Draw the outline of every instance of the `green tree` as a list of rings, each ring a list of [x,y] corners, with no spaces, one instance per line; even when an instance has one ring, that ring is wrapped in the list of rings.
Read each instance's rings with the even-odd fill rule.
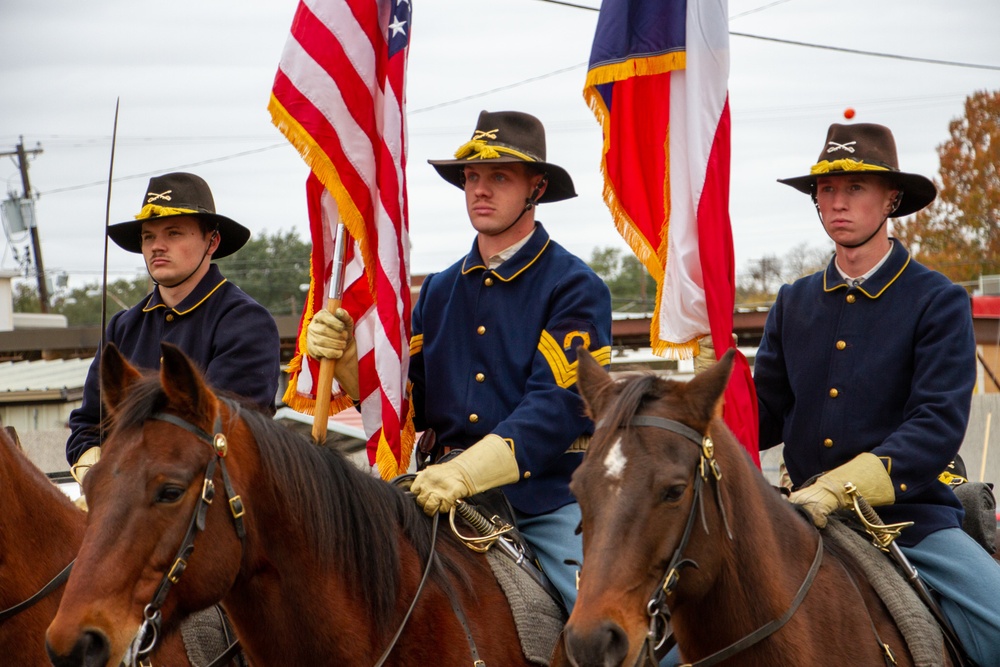
[[[1000,273],[1000,91],[979,91],[966,99],[964,116],[949,123],[949,139],[938,147],[940,170],[935,183],[938,189],[938,198],[929,206],[911,217],[895,222],[893,232],[922,263],[943,273],[956,282],[975,281],[979,276]]]
[[[57,295],[53,300],[53,311],[65,315],[70,326],[100,325],[102,318],[101,314],[104,301],[104,294],[99,283],[94,282],[70,290],[64,294]],[[151,290],[152,284],[147,276],[138,276],[132,279],[120,279],[108,284],[106,301],[107,307],[106,314],[108,318],[116,312],[129,308],[140,302]]]
[[[27,282],[17,282],[14,284],[13,305],[14,312],[29,313],[41,313],[41,308],[37,289]]]
[[[251,239],[238,253],[222,259],[217,262],[224,275],[264,306],[273,314],[301,315],[306,294],[299,286],[309,283],[309,261],[311,246],[309,242],[300,239],[297,232],[293,229],[286,232],[278,231],[271,236],[265,231]]]
[[[88,326],[101,324],[103,293],[99,283],[92,282],[51,296],[50,313],[66,315],[69,326]],[[140,276],[133,279],[119,279],[108,285],[107,296],[107,316],[132,306],[139,302],[151,290],[151,284],[147,276]],[[15,287],[14,308],[16,312],[39,313],[40,309],[36,287],[24,281]]]
[[[594,248],[588,264],[608,286],[611,293],[613,310],[629,312],[644,312],[653,310],[656,294],[656,284],[647,270],[631,252],[612,247]]]

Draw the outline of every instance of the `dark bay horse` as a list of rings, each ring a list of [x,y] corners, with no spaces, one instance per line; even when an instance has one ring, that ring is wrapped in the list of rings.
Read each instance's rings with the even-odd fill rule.
[[[489,665],[526,666],[509,607],[484,558],[466,549],[443,528],[432,547],[432,523],[403,491],[357,469],[337,451],[319,447],[268,418],[214,393],[180,349],[164,344],[160,375],[142,378],[112,345],[103,354],[102,387],[111,415],[111,429],[100,460],[84,479],[88,498],[93,498],[86,535],[57,615],[48,630],[47,643],[55,665],[100,666],[125,654],[168,571],[177,576],[159,610],[165,630],[177,615],[222,601],[252,665],[374,665],[392,644],[385,665],[473,665],[472,648]],[[180,572],[175,558],[207,488],[219,489],[207,510]],[[433,548],[438,557],[408,621],[394,645],[393,638],[413,600]],[[470,642],[451,600],[462,613],[475,646]]]
[[[760,667],[779,665],[835,666],[888,664],[882,642],[888,645],[899,665],[912,665],[911,657],[889,613],[862,575],[819,538],[819,532],[769,485],[716,413],[732,367],[731,351],[717,365],[686,383],[641,374],[615,383],[587,354],[580,355],[578,385],[597,427],[584,460],[574,475],[571,487],[581,504],[584,556],[577,601],[552,665],[581,667],[656,664],[650,656],[650,644],[661,632],[668,616],[684,661],[696,664],[790,613],[787,623],[748,647],[736,649],[718,664]]]
[[[63,593],[63,586],[57,586],[20,611],[12,611],[38,594],[74,559],[83,540],[86,517],[23,453],[4,429],[0,429],[0,618],[0,664],[37,667],[50,665],[45,648],[45,631],[54,617]],[[175,667],[188,665],[182,638],[178,635],[168,638],[153,658],[153,664]]]

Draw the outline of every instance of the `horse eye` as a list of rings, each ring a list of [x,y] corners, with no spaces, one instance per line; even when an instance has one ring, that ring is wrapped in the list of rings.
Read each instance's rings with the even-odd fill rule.
[[[185,493],[185,489],[182,487],[174,485],[165,485],[159,489],[156,497],[155,502],[160,503],[174,503],[181,499]]]
[[[686,485],[682,484],[677,484],[664,489],[661,493],[660,498],[661,502],[677,503],[683,495],[686,489]]]

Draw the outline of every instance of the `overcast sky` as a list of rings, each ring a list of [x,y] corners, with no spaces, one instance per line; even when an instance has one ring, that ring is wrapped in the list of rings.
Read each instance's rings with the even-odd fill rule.
[[[68,272],[75,282],[100,280],[107,176],[116,97],[122,99],[110,220],[120,222],[138,213],[149,175],[176,170],[197,172],[211,184],[219,211],[257,232],[293,229],[308,238],[304,186],[308,168],[272,125],[265,107],[296,4],[294,0],[173,0],[165,4],[125,0],[0,0],[0,152],[12,151],[22,135],[29,150],[39,144],[44,152],[29,162],[46,272]],[[409,186],[413,274],[443,269],[467,251],[473,238],[460,192],[440,179],[425,160],[449,157],[471,134],[479,110],[517,109],[538,115],[547,127],[549,160],[569,169],[580,197],[540,208],[538,216],[556,239],[586,260],[597,246],[625,247],[601,198],[600,128],[580,95],[598,12],[532,0],[415,0],[408,76]],[[906,61],[809,48],[733,35],[731,39],[730,101],[733,123],[731,214],[738,268],[766,254],[783,255],[799,244],[825,248],[826,240],[806,197],[774,180],[805,173],[819,153],[829,123],[842,121],[847,106],[856,110],[854,121],[885,123],[895,131],[902,169],[935,176],[939,165],[935,148],[947,139],[949,121],[962,115],[964,99],[977,90],[1000,90],[999,70]],[[935,60],[1000,67],[1000,3],[995,0],[839,0],[730,0],[731,32]],[[109,277],[132,277],[142,270],[142,260],[111,245]],[[8,191],[21,192],[20,176],[13,159],[0,159],[0,176]],[[0,270],[17,268],[10,243],[0,240]],[[573,0],[597,8],[599,0]]]

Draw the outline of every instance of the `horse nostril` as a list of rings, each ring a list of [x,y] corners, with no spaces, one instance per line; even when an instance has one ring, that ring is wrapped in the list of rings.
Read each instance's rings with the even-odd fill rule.
[[[606,621],[599,625],[595,631],[587,633],[579,633],[569,626],[565,629],[564,638],[567,659],[576,667],[620,667],[628,654],[628,638],[624,630],[617,623]]]
[[[51,647],[46,644],[49,657],[54,667],[105,667],[109,659],[109,642],[107,638],[101,631],[89,630],[82,634],[68,655],[56,655]]]

